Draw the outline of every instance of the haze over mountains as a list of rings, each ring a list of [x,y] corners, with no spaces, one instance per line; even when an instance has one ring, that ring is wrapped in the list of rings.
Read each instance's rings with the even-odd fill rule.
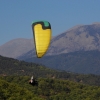
[[[59,54],[73,52],[83,50],[83,51],[98,50],[100,51],[100,23],[93,23],[95,24],[87,25],[82,25],[76,26],[68,30],[67,31],[62,33],[57,36],[56,36],[52,39],[50,47],[46,55],[57,55]],[[35,54],[35,48],[34,46],[33,39],[23,39],[19,38],[21,39],[15,39],[10,41],[6,43],[1,46],[0,47],[0,55],[8,57],[16,58],[20,58],[22,56],[29,57],[33,55],[33,56],[37,56]]]

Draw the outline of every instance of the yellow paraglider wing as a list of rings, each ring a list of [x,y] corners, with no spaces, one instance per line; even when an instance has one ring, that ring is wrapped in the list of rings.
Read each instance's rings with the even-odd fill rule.
[[[51,26],[49,22],[45,21],[36,21],[38,22],[33,22],[32,25],[33,33],[34,37],[34,41],[36,50],[37,57],[40,58],[45,54],[48,49],[48,48],[50,44],[51,38]]]

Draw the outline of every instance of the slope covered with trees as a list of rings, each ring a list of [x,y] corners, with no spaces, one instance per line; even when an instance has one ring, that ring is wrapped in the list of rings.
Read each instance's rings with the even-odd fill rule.
[[[38,80],[38,86],[33,86],[29,85],[27,81],[29,77],[25,76],[21,77],[23,76],[16,77],[12,76],[8,77],[8,76],[6,77],[2,76],[4,77],[0,77],[0,99],[3,100],[99,100],[100,98],[100,87],[96,86],[92,86],[86,85],[80,83],[74,82],[67,80],[56,79],[46,78],[40,78],[36,79]]]
[[[3,100],[99,100],[100,98],[100,76],[94,75],[92,74],[86,75],[74,73],[64,71],[56,70],[51,69],[39,64],[31,63],[26,62],[0,56],[0,99]],[[29,84],[30,76],[33,75],[34,75],[39,85],[33,86]]]
[[[100,76],[95,75],[91,74],[83,75],[85,74],[80,74],[69,72],[57,70],[55,70],[48,68],[43,65],[41,65],[34,63],[30,63],[23,61],[16,60],[11,58],[8,58],[0,56],[0,75],[3,76],[10,76],[8,75],[13,76],[29,76],[31,77],[33,75],[37,78],[41,77],[46,78],[54,78],[61,79],[65,79],[77,82],[80,82],[86,84],[92,85],[96,85],[100,86]]]

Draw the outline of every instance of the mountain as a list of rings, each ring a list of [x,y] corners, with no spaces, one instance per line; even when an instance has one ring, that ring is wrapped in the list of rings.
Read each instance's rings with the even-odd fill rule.
[[[75,82],[86,84],[91,85],[95,85],[100,86],[100,75],[87,74],[85,75],[86,74],[81,74],[70,72],[63,71],[59,70],[55,70],[50,68],[47,68],[46,66],[39,64],[34,63],[30,63],[23,61],[18,60],[16,59],[4,57],[0,56],[0,78],[3,77],[5,78],[8,77],[7,80],[12,82],[13,78],[14,75],[16,77],[15,80],[16,82],[14,83],[20,83],[20,79],[21,80],[23,79],[25,81],[23,78],[19,78],[20,76],[24,76],[26,77],[27,75],[29,80],[32,75],[36,77],[34,78],[47,78],[56,79],[69,80]],[[17,77],[19,80],[16,80]],[[11,79],[8,78],[10,77]]]
[[[22,58],[19,60],[23,60],[29,62],[34,62],[39,64],[39,63],[44,65],[48,67],[62,70],[69,71],[77,73],[92,74],[96,74],[100,75],[100,51],[96,50],[91,51],[93,50],[89,51],[79,51],[68,53],[56,55],[50,56],[45,56],[42,58],[35,58],[37,57],[29,58]]]
[[[100,23],[94,23],[90,25],[80,25],[73,27],[70,29],[62,33],[57,36],[53,37],[51,43],[50,47],[46,55],[57,55],[59,54],[73,52],[82,50],[86,51],[95,50],[99,50],[100,52]],[[10,41],[7,43],[1,46],[0,47],[0,55],[7,56],[7,57],[20,58],[21,56],[29,58],[33,56],[37,56],[35,54],[35,49],[33,45],[34,44],[32,39],[17,39]]]
[[[73,52],[82,50],[86,51],[95,50],[100,50],[100,23],[98,24],[86,25],[82,25],[74,27],[67,31],[57,36],[52,40],[50,50],[49,48],[48,54],[52,55],[64,53]]]
[[[33,50],[34,50],[33,39],[29,39],[19,38],[17,39],[15,39],[8,42],[3,45],[0,46],[0,55],[7,57],[15,58],[23,54],[23,53],[27,53],[28,51],[32,49]]]
[[[52,39],[50,47],[46,55],[57,55],[59,54],[73,52],[82,50],[86,51],[95,50],[100,50],[100,23],[93,23],[95,24],[87,25],[82,25],[76,26],[70,29],[65,32],[60,34],[57,36],[56,36]],[[32,57],[32,53],[33,55],[36,53],[33,54],[32,52],[33,51],[29,51],[25,54],[24,54],[17,58],[23,57],[22,56],[26,58]],[[30,53],[31,55],[28,54]]]

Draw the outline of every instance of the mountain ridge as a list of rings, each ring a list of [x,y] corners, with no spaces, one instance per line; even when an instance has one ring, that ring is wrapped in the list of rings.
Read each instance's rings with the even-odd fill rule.
[[[89,25],[79,25],[75,26],[60,34],[52,38],[50,46],[46,54],[46,56],[49,55],[57,55],[59,54],[73,52],[83,50],[85,51],[98,50],[100,51],[100,23],[93,23]],[[35,52],[35,48],[34,44],[33,39],[15,39],[17,40],[10,41],[7,43],[1,46],[0,47],[0,55],[8,57],[17,58],[22,56],[28,54],[31,58],[32,54],[34,56],[36,56]]]

